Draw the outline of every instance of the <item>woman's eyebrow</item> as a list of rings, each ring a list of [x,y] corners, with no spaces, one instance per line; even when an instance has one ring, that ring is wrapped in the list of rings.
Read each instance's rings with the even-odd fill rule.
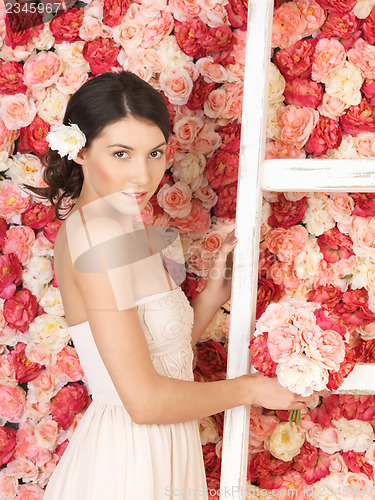
[[[130,150],[135,150],[132,147],[121,144],[113,144],[108,146],[107,147],[107,148],[112,147],[121,147]],[[153,148],[152,147],[152,151],[162,146],[168,144],[165,141],[164,142]]]

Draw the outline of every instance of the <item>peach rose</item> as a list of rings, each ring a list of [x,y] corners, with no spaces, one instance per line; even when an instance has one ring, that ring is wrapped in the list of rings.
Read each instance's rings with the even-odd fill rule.
[[[302,38],[302,34],[306,31],[307,23],[305,18],[295,3],[291,2],[281,4],[281,6],[274,10],[273,16],[272,33],[272,39],[271,43],[272,47],[278,47],[285,49],[289,47]]]
[[[375,498],[374,485],[372,481],[363,473],[359,473],[349,472],[343,477],[342,484],[342,498],[350,500],[360,498],[365,498],[373,500]],[[346,490],[350,493],[345,494]]]
[[[335,331],[331,330],[322,330],[317,324],[302,328],[300,332],[302,342],[305,346],[305,351],[308,356],[316,361],[324,368],[335,371],[339,369],[340,365],[343,361],[345,356],[345,345],[341,335]]]
[[[308,235],[307,230],[301,225],[296,225],[287,229],[283,228],[276,228],[267,233],[265,240],[271,253],[276,254],[278,259],[283,262],[291,263],[294,259],[301,251],[307,239]]]
[[[45,492],[41,487],[36,484],[23,484],[19,486],[19,487],[17,495],[17,500],[42,500],[43,497]]]
[[[203,186],[205,187],[201,187],[197,189],[193,192],[193,198],[194,198],[200,201],[205,209],[209,210],[214,206],[216,205],[218,198],[218,196],[212,188],[208,186]]]
[[[321,115],[334,119],[336,119],[344,113],[345,109],[349,106],[344,102],[337,98],[331,96],[325,93],[324,92],[323,97],[322,104],[318,107],[318,111],[319,111]]]
[[[57,440],[59,437],[59,426],[57,422],[49,415],[44,417],[39,421],[35,427],[34,437],[36,444],[47,449],[48,450],[53,451],[56,445]]]
[[[291,158],[303,159],[306,158],[306,154],[304,150],[296,147],[294,145],[285,143],[285,142],[278,140],[274,141],[266,142],[265,155],[265,159]]]
[[[173,17],[179,21],[185,21],[195,17],[199,16],[201,8],[198,2],[193,2],[190,0],[169,0],[168,10],[172,13]]]
[[[28,194],[26,197],[25,193],[20,190],[16,184],[9,180],[3,180],[0,184],[0,216],[4,218],[10,218],[14,216],[23,212],[29,206],[30,198]]]
[[[69,382],[73,382],[81,380],[85,376],[81,366],[76,350],[72,346],[67,346],[57,354],[57,360],[55,364],[50,364],[48,368],[50,372],[55,374],[62,380],[66,383]]]
[[[342,439],[339,431],[334,427],[327,427],[323,429],[320,425],[316,425],[308,431],[306,436],[306,440],[312,445],[321,449],[325,452],[331,454],[335,453],[341,450],[342,446]]]
[[[80,71],[73,69],[67,69],[59,78],[56,84],[57,89],[64,94],[72,94],[76,92],[88,79],[88,73]]]
[[[33,120],[36,114],[36,107],[33,101],[27,99],[25,95],[21,93],[18,93],[13,95],[3,95],[1,100],[0,111],[0,118],[9,130],[16,130],[29,125]]]
[[[335,472],[340,474],[348,472],[348,468],[341,454],[339,453],[333,453],[335,454],[330,454],[328,458],[330,463],[330,465],[329,469],[331,472]]]
[[[201,75],[204,77],[204,81],[208,83],[215,82],[220,82],[218,83],[224,82],[228,80],[228,75],[226,69],[220,63],[215,63],[213,58],[210,56],[198,59],[196,63],[196,67]]]
[[[279,121],[281,126],[281,132],[280,136],[281,140],[294,145],[300,148],[306,143],[317,123],[319,118],[319,114],[317,110],[306,107],[301,107],[294,105],[287,105],[280,113]]]
[[[57,81],[63,69],[63,63],[59,56],[55,52],[47,51],[42,51],[30,57],[24,64],[24,83],[29,87],[33,86],[35,88],[45,88],[50,86]]]
[[[351,215],[354,208],[354,201],[349,194],[345,193],[335,193],[330,195],[327,204],[327,208],[329,212],[336,222],[346,222]]]
[[[226,94],[226,103],[224,108],[222,112],[222,118],[232,120],[239,120],[241,116],[242,111],[243,93],[243,83],[228,83],[223,85],[223,89],[225,90]]]
[[[137,48],[141,43],[143,37],[143,33],[142,26],[138,25],[135,21],[126,21],[118,25],[113,28],[113,39],[123,47],[126,52],[129,52],[129,56],[132,50]]]
[[[290,291],[298,289],[302,282],[296,275],[292,264],[285,262],[279,262],[277,261],[271,265],[267,272],[267,278],[270,278],[275,283]]]
[[[177,67],[172,70],[161,73],[159,82],[161,89],[172,104],[182,105],[187,103],[191,92],[193,87],[193,82],[190,77],[187,71],[182,68]]]
[[[19,135],[19,131],[17,130],[9,130],[6,126],[2,120],[0,120],[0,151],[5,151],[10,155],[13,153],[14,149],[14,143],[16,139],[17,139]]]
[[[348,58],[351,63],[361,72],[362,76],[366,78],[373,79],[374,75],[375,67],[375,47],[365,42],[363,38],[359,38],[355,44],[353,48],[348,51]]]
[[[190,238],[194,239],[202,237],[208,230],[211,224],[211,219],[210,214],[197,199],[192,199],[192,207],[190,212],[188,216],[183,218],[175,218],[174,221],[175,227],[183,232],[187,233]]]
[[[79,37],[83,40],[87,41],[91,41],[97,38],[102,36],[103,31],[102,30],[103,25],[101,20],[95,17],[86,14],[83,18],[82,23],[79,30]]]
[[[325,78],[331,73],[343,67],[346,57],[346,53],[343,45],[336,39],[323,38],[318,41],[314,52],[312,70],[312,74],[311,76],[313,80],[324,83]]]
[[[267,344],[271,358],[277,363],[288,361],[293,355],[298,355],[302,353],[302,347],[299,334],[298,329],[292,325],[286,325],[270,329],[267,340]]]
[[[51,400],[64,384],[60,381],[58,377],[48,370],[44,370],[38,373],[37,377],[28,383],[29,392],[28,393],[28,399],[33,402],[48,402]]]
[[[203,120],[197,116],[184,116],[178,120],[174,122],[173,131],[177,140],[182,148],[189,149],[197,134],[203,125]]]
[[[17,257],[23,266],[28,262],[31,256],[31,247],[35,240],[35,234],[33,229],[27,226],[13,226],[6,231],[5,237],[3,241],[2,250],[4,254],[14,253]]]
[[[4,499],[11,499],[15,498],[18,492],[18,488],[19,484],[17,478],[7,475],[7,468],[3,468],[5,469],[0,470],[0,488],[1,494]]]
[[[165,38],[172,32],[174,25],[174,20],[171,14],[168,11],[164,10],[158,13],[160,14],[151,19],[143,29],[143,38],[141,44],[144,48],[150,48],[156,45]]]
[[[353,137],[353,144],[360,158],[375,158],[375,132],[361,132],[357,136]]]
[[[314,0],[294,0],[294,2],[298,8],[301,12],[305,19],[307,24],[306,29],[302,36],[304,38],[318,29],[325,23],[326,15],[324,9]]]
[[[208,96],[204,104],[204,111],[205,115],[213,119],[218,118],[221,116],[226,104],[226,91],[221,87],[211,91]]]
[[[136,58],[139,62],[141,64],[147,69],[155,73],[159,73],[163,70],[163,65],[161,60],[160,53],[156,50],[152,48],[146,49],[140,46],[134,53]]]
[[[256,328],[255,335],[258,335],[264,332],[268,332],[270,329],[289,324],[290,320],[291,308],[289,304],[283,303],[270,303],[266,310],[262,315],[257,322]]]
[[[38,467],[34,464],[29,459],[22,457],[13,458],[11,462],[7,464],[7,471],[8,475],[14,477],[18,479],[23,479],[21,480],[25,482],[36,481],[38,478]]]
[[[177,181],[174,185],[164,184],[157,194],[157,200],[159,205],[172,217],[179,217],[179,218],[188,216],[192,208],[192,204],[191,200],[192,192],[189,186],[185,182]]]
[[[375,217],[363,218],[365,217],[354,216],[352,222],[352,231],[350,235],[353,241],[353,250],[358,257],[363,258],[370,258],[375,259]]]
[[[272,415],[266,415],[262,414],[260,408],[254,407],[250,407],[250,417],[249,440],[249,444],[254,447],[263,447],[263,443],[266,437],[271,434],[274,429],[278,426],[279,420],[276,416]]]

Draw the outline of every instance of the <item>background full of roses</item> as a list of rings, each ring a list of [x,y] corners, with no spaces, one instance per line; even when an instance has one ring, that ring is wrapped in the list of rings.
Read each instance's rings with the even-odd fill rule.
[[[170,110],[172,136],[168,148],[168,168],[158,191],[142,214],[146,223],[173,226],[179,230],[185,253],[187,277],[182,287],[190,299],[202,289],[214,254],[229,231],[234,227],[247,15],[247,0],[93,0],[86,5],[75,6],[43,25],[36,17],[14,16],[11,26],[3,5],[0,12],[0,166],[4,177],[0,186],[0,383],[1,452],[0,490],[4,498],[42,499],[46,484],[91,399],[67,326],[53,271],[53,246],[60,224],[49,205],[38,202],[17,187],[22,182],[42,186],[40,157],[47,149],[45,138],[52,124],[61,122],[69,96],[89,78],[106,71],[132,70],[163,93]],[[275,3],[272,43],[266,158],[368,158],[374,157],[375,106],[375,0],[297,0]],[[322,303],[319,325],[348,334],[351,347],[344,362],[372,361],[375,332],[374,265],[375,197],[371,194],[264,193],[257,317],[269,303],[293,297]],[[302,426],[285,427],[286,413],[251,408],[248,480],[285,498],[285,488],[296,488],[301,499],[305,485],[313,486],[316,499],[324,487],[333,486],[337,498],[343,498],[344,485],[373,485],[375,458],[373,425],[375,410],[373,397],[331,396],[318,402],[311,412],[303,416]],[[195,348],[195,379],[201,381],[225,378],[230,305],[219,310]],[[219,487],[223,416],[223,412],[199,421],[208,486],[212,493]]]

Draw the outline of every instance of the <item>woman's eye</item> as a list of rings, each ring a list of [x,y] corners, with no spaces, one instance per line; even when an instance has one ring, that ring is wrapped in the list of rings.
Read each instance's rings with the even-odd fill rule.
[[[160,150],[156,150],[158,151],[154,151],[150,153],[150,156],[153,158],[157,158],[155,159],[161,158],[164,153],[164,151]]]
[[[124,151],[118,151],[120,152],[116,152],[114,155],[119,158],[124,158],[127,156],[117,156],[120,155],[127,155],[128,157],[128,153]]]

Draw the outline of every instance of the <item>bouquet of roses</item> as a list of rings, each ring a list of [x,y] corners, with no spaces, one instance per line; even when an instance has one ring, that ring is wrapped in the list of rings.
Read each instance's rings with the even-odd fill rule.
[[[333,330],[324,330],[317,323],[317,317],[314,313],[321,307],[319,303],[299,301],[293,298],[288,301],[270,304],[258,320],[256,324],[256,331],[249,345],[251,361],[256,370],[263,372],[266,376],[271,377],[277,376],[279,383],[290,390],[304,397],[311,395],[313,391],[330,390],[335,390],[339,387],[346,376],[353,370],[352,349],[346,341],[345,335]],[[300,410],[290,410],[289,422],[300,421]]]

